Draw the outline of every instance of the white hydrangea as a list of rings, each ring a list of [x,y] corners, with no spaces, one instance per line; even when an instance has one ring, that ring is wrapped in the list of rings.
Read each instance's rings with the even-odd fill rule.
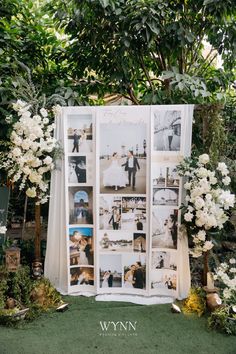
[[[205,164],[209,163],[210,159],[208,154],[204,153],[205,154],[200,155],[198,159],[199,163],[204,164]]]
[[[19,181],[19,187],[22,191],[25,187],[27,196],[33,198],[37,197],[39,203],[47,202],[48,197],[48,180],[47,173],[55,168],[55,164],[53,163],[52,152],[57,149],[57,140],[51,136],[54,128],[55,128],[55,124],[50,124],[47,111],[45,108],[41,108],[39,114],[32,115],[30,111],[31,107],[25,102],[19,100],[13,104],[13,108],[18,112],[19,119],[13,126],[13,130],[10,137],[11,143],[11,148],[2,165],[7,171],[10,178],[15,182]]]

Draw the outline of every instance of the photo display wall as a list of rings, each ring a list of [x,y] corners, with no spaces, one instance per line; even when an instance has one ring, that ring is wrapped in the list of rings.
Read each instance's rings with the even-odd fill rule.
[[[178,291],[178,277],[183,276],[177,271],[180,257],[178,245],[179,241],[178,227],[180,223],[180,213],[179,208],[182,198],[182,182],[176,167],[181,160],[190,153],[192,117],[187,114],[186,105],[172,106],[121,106],[99,107],[69,107],[64,109],[65,183],[67,259],[68,271],[68,293],[90,291],[98,294],[109,293],[176,296]]]

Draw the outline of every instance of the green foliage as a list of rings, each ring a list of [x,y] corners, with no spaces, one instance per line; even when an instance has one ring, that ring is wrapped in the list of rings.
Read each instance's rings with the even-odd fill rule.
[[[221,332],[223,332],[230,335],[236,335],[236,314],[231,312],[231,307],[227,306],[222,306],[214,311],[211,315],[208,320],[208,324],[211,329],[215,329]]]
[[[235,61],[235,45],[229,40],[235,33],[235,9],[233,0],[228,0],[224,6],[218,1],[214,2],[206,1],[188,1],[136,0],[120,1],[106,0],[95,1],[87,0],[66,2],[58,0],[49,3],[49,8],[55,16],[59,28],[64,27],[71,41],[64,56],[67,60],[73,76],[79,79],[85,78],[89,85],[93,84],[102,96],[105,86],[106,92],[118,92],[128,97],[134,104],[141,103],[153,104],[164,103],[209,102],[223,98],[221,90],[223,81],[224,87],[228,87],[234,73],[229,68]],[[216,70],[214,62],[218,52],[223,56],[227,74],[223,77],[221,69]],[[168,71],[173,73],[176,67],[179,75],[183,75],[181,79],[171,85],[171,78],[162,78],[162,73]],[[203,39],[207,39],[213,45],[206,57],[202,54],[203,45]],[[199,78],[199,89],[194,84],[194,77]],[[211,97],[207,99],[210,86]]]

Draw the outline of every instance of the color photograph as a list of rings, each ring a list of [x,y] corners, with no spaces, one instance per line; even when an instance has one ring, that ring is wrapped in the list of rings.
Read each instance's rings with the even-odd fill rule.
[[[157,247],[162,248],[177,248],[177,242],[178,220],[178,209],[171,208],[167,207],[153,207],[152,214],[152,247],[155,248]]]
[[[99,260],[100,268],[100,288],[110,288],[121,287],[122,281],[122,260],[121,255],[108,255],[100,254]]]
[[[69,231],[69,242],[70,260],[70,264],[71,266],[78,265],[93,265],[94,263],[94,250],[93,233],[93,229],[91,228],[87,228],[77,227],[71,228],[70,226]]]
[[[134,233],[133,236],[133,248],[134,252],[146,252],[146,234],[144,233]]]
[[[159,295],[175,295],[176,290],[177,286],[177,272],[169,270],[151,270],[150,274],[151,288],[157,290]]]
[[[93,143],[92,120],[92,115],[88,114],[81,114],[76,115],[68,115],[68,119],[67,121],[68,127],[67,131],[68,145],[68,153],[87,153],[92,152],[93,147]]]
[[[145,289],[146,287],[146,257],[144,254],[138,253],[140,254],[136,253],[135,254],[123,255],[124,276],[123,283],[123,288],[128,289]]]
[[[121,197],[117,196],[109,195],[102,195],[104,196],[100,196],[99,203],[100,203],[99,210],[99,225],[100,229],[109,230],[119,230],[121,227]]]
[[[136,194],[146,194],[146,167],[147,147],[146,124],[142,122],[136,123],[132,123],[124,120],[118,123],[100,124],[100,193]]]
[[[70,268],[70,284],[71,286],[80,285],[89,285],[93,286],[94,284],[94,268],[92,267],[73,267],[75,268]]]
[[[132,233],[127,232],[123,231],[112,231],[108,230],[110,231],[99,231],[98,235],[98,239],[101,253],[105,251],[110,252],[132,252],[133,250],[132,246],[133,244],[133,237]]]
[[[92,187],[69,187],[68,189],[69,205],[69,223],[72,224],[92,224],[93,222],[93,191]]]
[[[122,207],[121,224],[121,228],[122,230],[139,231],[146,231],[146,198],[144,197],[122,197]]]

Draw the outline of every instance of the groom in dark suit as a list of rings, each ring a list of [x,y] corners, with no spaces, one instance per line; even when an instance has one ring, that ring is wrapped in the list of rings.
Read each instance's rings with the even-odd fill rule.
[[[132,181],[132,189],[135,190],[136,174],[137,170],[140,170],[140,165],[139,167],[138,159],[133,155],[133,151],[129,151],[126,163],[121,166],[125,166],[125,171],[128,171],[128,173],[129,187],[131,184],[131,179]]]
[[[137,261],[135,265],[135,268],[133,276],[134,284],[133,283],[134,288],[144,289],[144,275],[143,270],[141,264],[141,262]]]

